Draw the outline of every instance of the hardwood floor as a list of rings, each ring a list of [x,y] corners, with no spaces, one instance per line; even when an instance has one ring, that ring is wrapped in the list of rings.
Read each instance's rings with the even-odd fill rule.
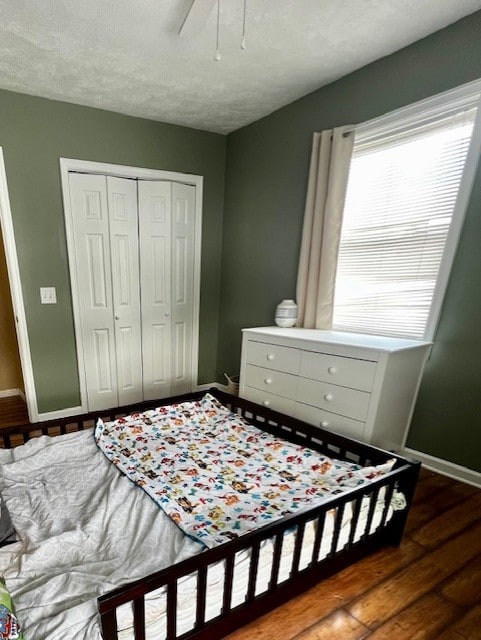
[[[249,625],[228,636],[229,640],[481,640],[481,490],[436,474],[422,470],[403,542],[398,549],[386,548],[343,571]]]
[[[19,395],[0,398],[0,429],[4,427],[28,424],[29,420],[26,405],[24,401]]]

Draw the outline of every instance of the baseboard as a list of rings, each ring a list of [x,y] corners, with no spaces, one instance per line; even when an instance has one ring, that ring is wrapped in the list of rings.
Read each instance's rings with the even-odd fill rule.
[[[0,393],[0,398],[16,396],[22,397],[24,401],[25,400],[25,396],[24,392],[20,389],[8,389],[6,390],[1,390]]]
[[[422,452],[408,448],[404,448],[401,453],[408,457],[417,459],[422,462],[423,466],[428,469],[462,482],[481,488],[481,473],[468,468],[443,459],[438,458]]]

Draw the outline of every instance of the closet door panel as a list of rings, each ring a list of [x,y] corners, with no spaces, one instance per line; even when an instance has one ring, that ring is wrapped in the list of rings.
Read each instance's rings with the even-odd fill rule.
[[[107,187],[112,274],[114,324],[115,330],[116,356],[119,405],[139,402],[143,400],[142,374],[140,297],[139,280],[139,253],[137,199],[137,183],[133,180],[111,177],[107,177]]]
[[[170,326],[165,324],[160,325],[156,324],[152,326],[152,383],[154,387],[167,388],[169,384],[170,369],[168,365],[169,361],[170,339]]]
[[[106,177],[73,173],[69,175],[77,286],[79,297],[79,306],[88,404],[89,410],[94,411],[118,405],[112,289],[112,279]]]
[[[140,268],[142,328],[142,346],[144,398],[148,400],[166,397],[172,394],[171,381],[172,374],[170,325],[171,321],[171,227],[172,209],[171,182],[138,181],[139,216]]]
[[[195,187],[179,183],[172,183],[172,270],[172,369],[173,373],[172,386],[172,393],[177,394],[189,392],[192,388],[192,350],[193,316],[194,253],[195,205]]]

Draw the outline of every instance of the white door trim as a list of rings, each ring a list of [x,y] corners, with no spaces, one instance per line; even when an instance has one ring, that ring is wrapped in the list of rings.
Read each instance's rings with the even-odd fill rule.
[[[69,268],[74,319],[81,400],[80,412],[87,412],[87,394],[85,378],[85,365],[81,337],[79,293],[76,272],[72,218],[68,172],[81,172],[134,179],[149,180],[164,180],[193,185],[196,189],[195,208],[194,284],[192,359],[192,368],[191,373],[194,390],[197,386],[198,370],[199,322],[200,300],[201,235],[202,223],[203,176],[159,170],[64,158],[60,158],[60,169],[67,243]],[[63,412],[69,416],[71,409],[67,409],[56,412],[56,417],[60,417]]]
[[[25,388],[25,396],[30,422],[38,421],[38,411],[36,393],[34,382],[33,369],[22,289],[11,210],[8,189],[3,152],[0,146],[0,223],[2,231],[13,308],[22,370]]]

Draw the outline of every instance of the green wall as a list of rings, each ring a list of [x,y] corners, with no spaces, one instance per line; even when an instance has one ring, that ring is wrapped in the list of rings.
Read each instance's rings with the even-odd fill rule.
[[[0,91],[0,145],[3,149],[19,260],[39,411],[45,412],[79,405],[79,388],[65,236],[59,167],[59,157],[64,157],[204,175],[199,368],[199,383],[210,382],[215,376],[218,330],[218,316],[226,140],[224,136],[103,111],[4,91]],[[40,286],[56,286],[58,305],[40,305],[39,290]]]
[[[228,136],[219,338],[218,379],[222,379],[222,372],[235,373],[239,368],[241,327],[272,325],[275,306],[281,299],[294,297],[312,133],[336,126],[361,122],[450,88],[481,77],[481,12],[478,12],[394,54],[369,65],[283,108],[263,119]],[[481,322],[481,173],[479,169],[431,358],[425,372],[407,446],[481,471],[481,342],[478,328]]]

